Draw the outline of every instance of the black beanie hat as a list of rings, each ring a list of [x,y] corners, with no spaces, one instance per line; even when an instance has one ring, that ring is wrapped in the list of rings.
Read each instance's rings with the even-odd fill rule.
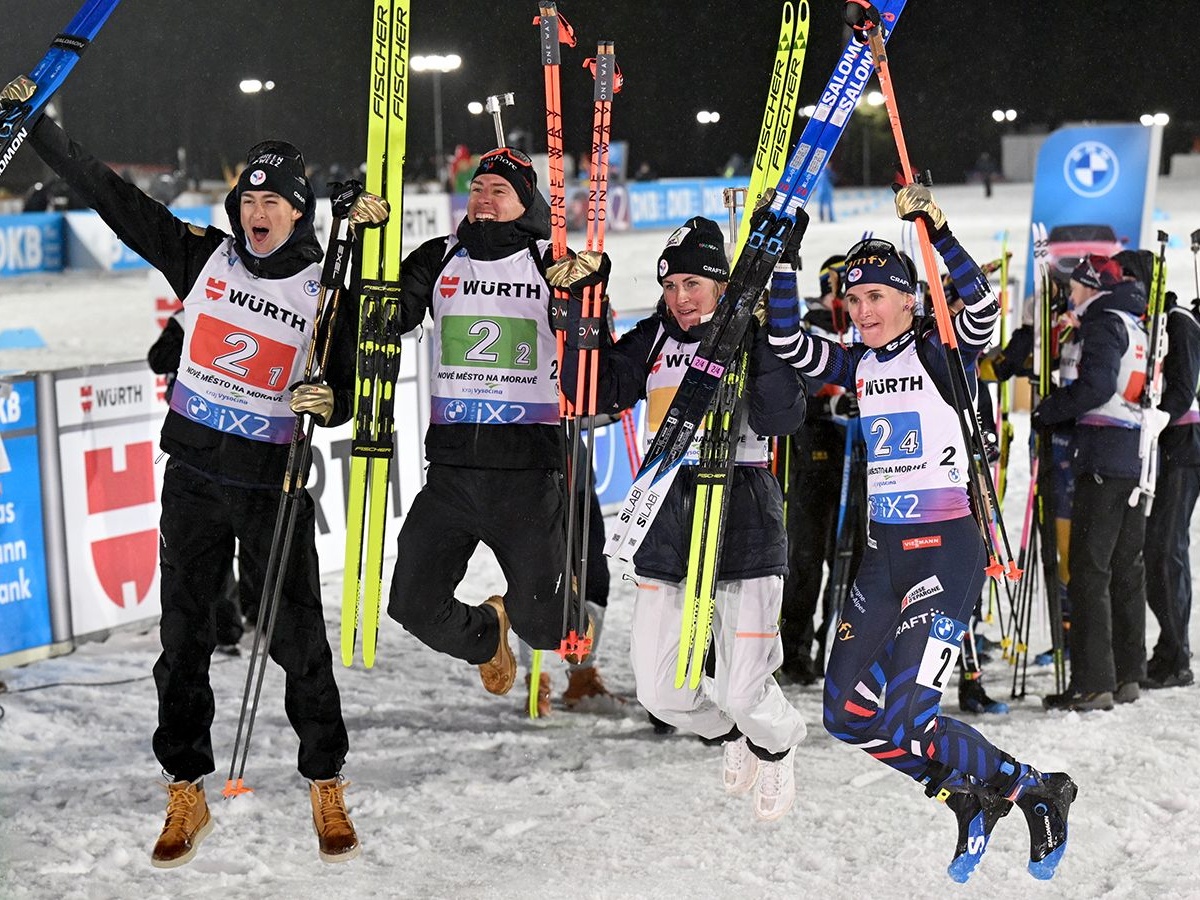
[[[729,278],[729,266],[724,247],[724,237],[717,223],[709,219],[697,216],[690,219],[670,236],[658,262],[657,279],[660,285],[669,274],[689,274],[703,276],[719,282],[726,282]]]
[[[477,168],[472,176],[472,181],[485,173],[501,177],[510,183],[523,206],[528,209],[532,202],[537,184],[536,173],[529,157],[524,153],[512,148],[502,147],[482,155]]]
[[[239,176],[236,190],[239,198],[244,191],[271,191],[285,198],[291,205],[302,213],[306,211],[308,197],[312,192],[305,174],[305,165],[301,153],[295,146],[283,141],[265,141],[251,148],[247,156],[247,164]]]
[[[822,297],[832,292],[834,288],[833,278],[836,277],[837,294],[841,295],[845,291],[846,256],[837,254],[830,257],[823,262],[819,270],[819,288]]]

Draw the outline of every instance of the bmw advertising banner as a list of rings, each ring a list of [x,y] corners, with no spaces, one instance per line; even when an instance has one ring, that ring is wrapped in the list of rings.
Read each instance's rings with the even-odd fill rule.
[[[1122,249],[1143,246],[1143,232],[1151,222],[1161,151],[1161,127],[1132,124],[1072,126],[1053,132],[1038,153],[1032,205],[1032,222],[1044,223],[1048,231],[1051,274],[1065,282],[1081,257],[1092,252],[1110,256]],[[1032,236],[1024,284],[1033,285]]]

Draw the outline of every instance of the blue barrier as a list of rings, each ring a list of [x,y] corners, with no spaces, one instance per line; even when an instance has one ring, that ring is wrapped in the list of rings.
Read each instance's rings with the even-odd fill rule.
[[[0,216],[0,277],[13,276],[41,272],[57,272],[63,269],[63,216],[59,213],[27,213],[18,215]]]
[[[52,639],[45,547],[41,468],[39,457],[38,416],[35,381],[31,378],[20,378],[0,385],[0,657],[17,651],[48,645]]]

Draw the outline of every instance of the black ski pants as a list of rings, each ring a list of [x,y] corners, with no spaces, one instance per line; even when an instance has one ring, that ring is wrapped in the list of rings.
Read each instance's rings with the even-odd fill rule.
[[[1144,497],[1133,508],[1127,503],[1138,479],[1103,476],[1092,473],[1080,473],[1076,476],[1071,521],[1068,592],[1071,602],[1071,626],[1069,632],[1071,686],[1079,692],[1113,691],[1121,684],[1140,681],[1145,675],[1145,631],[1146,589],[1143,550],[1145,531]]]
[[[786,524],[788,547],[788,574],[784,581],[780,629],[785,661],[796,659],[812,660],[815,633],[814,620],[827,567],[832,574],[836,547],[844,452],[844,433],[828,422],[818,421],[806,425],[799,434],[790,436],[793,471],[788,474]],[[824,608],[823,623],[828,623],[832,611]]]
[[[1188,634],[1192,597],[1189,551],[1190,542],[1189,525],[1200,491],[1200,467],[1173,465],[1163,460],[1157,477],[1154,500],[1146,526],[1145,557],[1147,602],[1159,624],[1160,632],[1153,654],[1171,674],[1191,667]]]
[[[557,649],[563,636],[562,578],[565,564],[564,496],[561,472],[550,469],[488,469],[430,464],[425,485],[416,496],[401,527],[387,613],[427,646],[478,666],[494,656],[499,642],[498,623],[491,609],[466,604],[456,599],[455,590],[465,576],[469,560],[481,541],[496,555],[506,580],[505,609],[518,636],[534,649]],[[569,621],[576,621],[574,608]]]
[[[266,569],[280,497],[279,489],[253,489],[223,485],[178,462],[169,461],[164,478],[160,524],[161,624],[162,653],[153,668],[159,696],[159,724],[153,739],[154,752],[165,772],[177,780],[192,780],[215,770],[210,731],[214,715],[214,698],[209,679],[209,663],[216,644],[214,607],[220,600],[233,559],[235,540],[241,544],[240,559],[253,559],[258,569]],[[269,655],[285,672],[284,705],[286,714],[299,738],[298,769],[306,779],[327,779],[339,774],[349,746],[321,605],[313,503],[306,491],[298,499],[298,513],[289,561],[283,568],[283,583]],[[228,697],[227,715],[235,715],[240,707],[239,697]]]

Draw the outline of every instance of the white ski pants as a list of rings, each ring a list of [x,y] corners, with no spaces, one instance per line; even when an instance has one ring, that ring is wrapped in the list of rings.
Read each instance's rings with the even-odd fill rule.
[[[784,752],[804,740],[806,729],[800,713],[787,700],[772,675],[784,659],[778,625],[784,580],[779,575],[719,583],[714,607],[712,649],[715,654],[715,678],[703,677],[698,689],[674,688],[684,597],[684,583],[673,584],[646,578],[639,581],[631,629],[631,658],[640,704],[663,721],[710,739],[726,734],[735,726],[755,745],[771,753]]]

